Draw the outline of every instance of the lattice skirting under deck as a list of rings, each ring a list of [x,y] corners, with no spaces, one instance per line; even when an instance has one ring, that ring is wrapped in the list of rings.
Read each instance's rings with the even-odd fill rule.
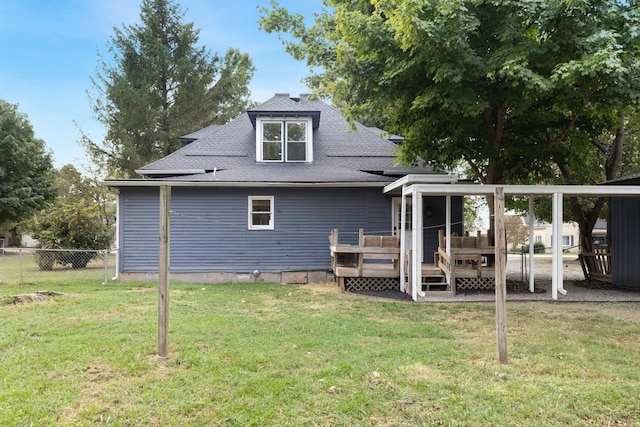
[[[399,278],[380,278],[358,277],[344,277],[345,285],[345,291],[376,291],[395,290],[399,290],[400,288]]]
[[[495,278],[490,278],[482,277],[480,278],[456,278],[456,288],[459,289],[495,289]]]

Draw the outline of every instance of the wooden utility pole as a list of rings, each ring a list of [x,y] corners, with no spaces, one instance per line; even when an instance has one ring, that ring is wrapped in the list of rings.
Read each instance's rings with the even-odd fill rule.
[[[495,235],[495,285],[496,307],[496,330],[498,363],[503,364],[508,363],[507,350],[506,297],[506,248],[505,227],[504,204],[504,187],[496,187],[494,201]]]
[[[168,335],[169,313],[169,277],[170,255],[170,219],[171,197],[171,187],[167,185],[161,185],[160,188],[159,245],[159,277],[158,300],[158,357],[166,359],[168,356]]]

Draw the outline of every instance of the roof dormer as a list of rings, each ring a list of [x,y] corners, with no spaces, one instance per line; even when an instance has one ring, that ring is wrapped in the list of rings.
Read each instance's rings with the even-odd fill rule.
[[[287,94],[276,94],[273,98],[256,108],[247,112],[256,133],[256,162],[304,162],[309,163],[313,161],[313,130],[319,128],[320,116],[320,111],[310,108],[306,102],[306,97],[292,98]]]
[[[284,117],[257,117],[255,126],[256,130],[256,162],[313,162],[313,140],[312,119],[308,117]]]

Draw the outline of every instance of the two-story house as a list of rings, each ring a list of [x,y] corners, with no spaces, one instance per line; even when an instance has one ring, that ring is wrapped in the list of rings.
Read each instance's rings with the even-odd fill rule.
[[[170,185],[172,189],[171,210],[171,274],[175,281],[219,282],[240,281],[271,281],[297,283],[329,280],[330,260],[328,237],[332,229],[339,229],[341,238],[357,241],[360,227],[368,234],[391,235],[398,233],[400,198],[383,194],[383,187],[410,173],[428,174],[433,182],[452,183],[456,176],[435,173],[428,167],[412,169],[396,166],[394,152],[403,139],[356,122],[348,123],[338,110],[323,102],[309,100],[307,96],[291,97],[287,94],[278,94],[223,126],[211,126],[183,137],[184,148],[139,169],[142,179],[106,180],[105,184],[118,190],[118,270],[122,279],[150,280],[158,273],[159,209],[159,185]],[[424,229],[425,262],[431,261],[438,244],[438,226],[444,224],[444,198],[433,197],[425,202]],[[462,234],[462,199],[457,197],[453,202],[454,233]]]

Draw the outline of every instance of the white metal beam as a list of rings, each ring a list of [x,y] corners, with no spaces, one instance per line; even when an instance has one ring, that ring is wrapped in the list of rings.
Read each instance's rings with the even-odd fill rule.
[[[413,300],[417,300],[418,294],[422,293],[421,289],[422,283],[422,268],[423,250],[422,246],[423,238],[422,234],[423,226],[422,209],[423,203],[421,194],[414,190],[412,196],[412,296]]]
[[[447,256],[451,259],[451,195],[446,195],[445,211],[446,211],[445,215],[446,219],[445,233],[446,237],[446,248],[445,248]],[[451,277],[449,276],[445,278],[451,289],[454,289],[456,283],[451,283]]]
[[[529,274],[529,288],[531,293],[535,292],[534,271],[534,240],[534,223],[535,219],[534,208],[534,199],[533,195],[529,195],[529,258],[528,262]]]
[[[504,188],[504,195],[546,195],[551,196],[555,193],[561,193],[567,195],[598,196],[640,196],[640,186],[614,185],[598,185],[590,186],[568,185],[504,185],[456,184],[444,185],[412,184],[413,189],[425,195],[444,195],[448,194],[454,196],[494,194],[497,187]]]
[[[405,269],[406,235],[405,231],[406,225],[406,195],[403,191],[401,199],[401,220],[399,233],[400,237],[400,264],[399,268],[400,272],[400,289],[403,294],[406,288],[405,277],[406,273]]]

